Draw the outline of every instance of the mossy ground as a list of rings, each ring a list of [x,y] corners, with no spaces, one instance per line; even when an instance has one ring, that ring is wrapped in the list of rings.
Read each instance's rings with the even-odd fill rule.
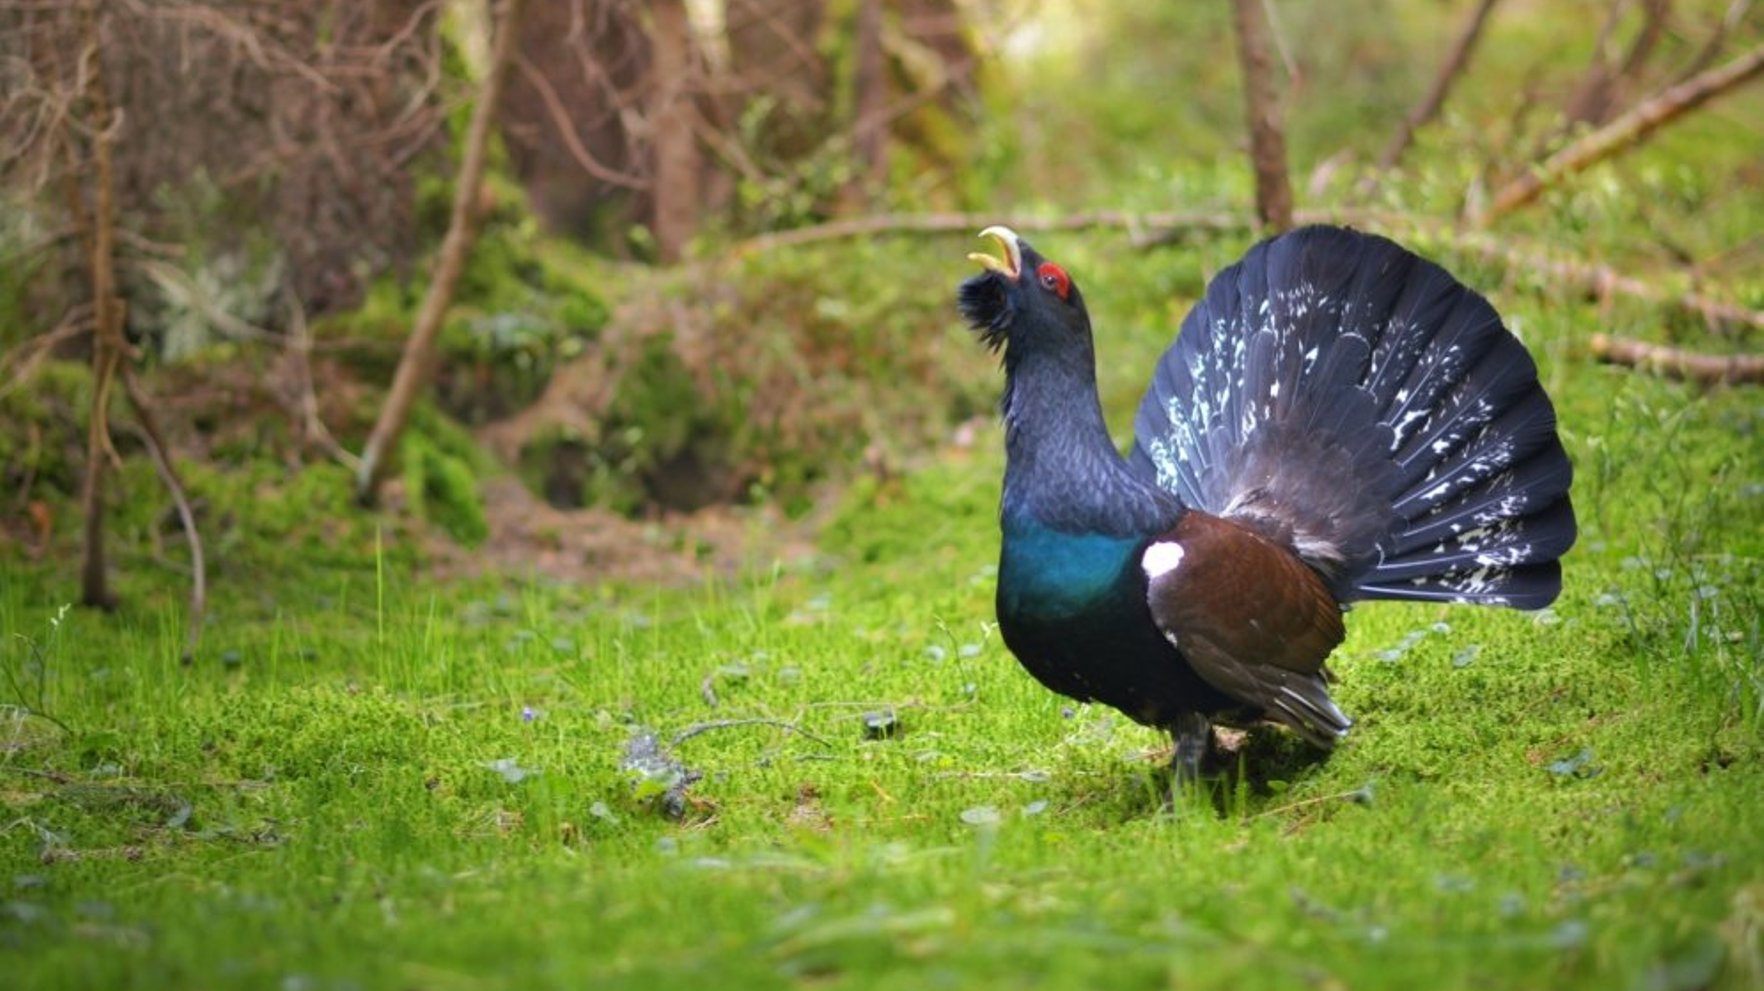
[[[1584,526],[1561,601],[1544,614],[1391,605],[1356,609],[1338,660],[1340,702],[1360,723],[1340,751],[1319,763],[1272,731],[1258,736],[1225,786],[1165,813],[1158,736],[1102,708],[1067,705],[1022,674],[990,624],[999,438],[992,432],[904,477],[854,486],[811,560],[696,588],[665,590],[496,577],[437,586],[390,530],[376,555],[370,519],[352,514],[342,472],[310,472],[305,515],[261,500],[272,546],[219,547],[217,602],[201,659],[181,665],[180,578],[149,558],[129,558],[120,615],[64,611],[69,564],[0,562],[0,967],[18,987],[842,987],[1757,987],[1764,979],[1764,667],[1758,618],[1764,593],[1764,411],[1754,390],[1698,392],[1592,363],[1584,343],[1599,323],[1589,306],[1518,290],[1496,298],[1538,354],[1579,473],[1574,497]],[[1068,236],[1042,246],[1092,278],[1106,403],[1119,425],[1202,270],[1234,246],[1134,252],[1122,239]],[[681,822],[659,812],[670,772],[627,772],[621,755],[646,730],[694,772]],[[900,247],[939,271],[962,247],[934,241]],[[867,717],[886,711],[898,731],[866,733]]]

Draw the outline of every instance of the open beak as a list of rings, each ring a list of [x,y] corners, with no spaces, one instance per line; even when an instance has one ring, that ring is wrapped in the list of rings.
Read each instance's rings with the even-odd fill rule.
[[[1012,280],[1019,279],[1022,261],[1018,235],[1010,229],[1001,225],[994,225],[984,229],[979,236],[983,238],[990,237],[995,240],[1002,249],[1005,257],[1003,260],[988,254],[978,252],[970,253],[967,257],[989,271],[997,272]]]

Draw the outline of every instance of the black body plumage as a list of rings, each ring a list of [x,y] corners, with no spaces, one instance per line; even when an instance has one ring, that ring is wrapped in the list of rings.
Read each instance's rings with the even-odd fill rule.
[[[1193,775],[1208,737],[1206,720],[1272,719],[1327,747],[1350,725],[1329,697],[1323,660],[1342,638],[1340,610],[1355,599],[1422,599],[1542,607],[1560,592],[1559,558],[1575,540],[1569,466],[1531,357],[1486,301],[1439,268],[1381,237],[1316,226],[1264,241],[1214,279],[1156,368],[1136,418],[1134,450],[1122,458],[1109,437],[1096,393],[1092,334],[1081,295],[1066,275],[1006,229],[988,229],[1005,246],[1007,261],[977,255],[989,270],[960,286],[957,307],[987,345],[1003,349],[1007,465],[1001,502],[1000,626],[1008,647],[1043,684],[1072,697],[1102,701],[1176,733],[1178,770]]]

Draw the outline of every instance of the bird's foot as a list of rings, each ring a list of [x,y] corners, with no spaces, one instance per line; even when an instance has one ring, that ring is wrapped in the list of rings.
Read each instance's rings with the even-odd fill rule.
[[[1170,807],[1174,809],[1202,794],[1202,773],[1212,749],[1212,729],[1208,718],[1197,713],[1181,713],[1170,727],[1174,742],[1170,803]]]

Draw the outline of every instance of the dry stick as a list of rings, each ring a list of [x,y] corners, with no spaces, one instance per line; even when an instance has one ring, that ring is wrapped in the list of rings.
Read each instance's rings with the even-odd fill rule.
[[[1240,67],[1243,78],[1252,165],[1255,173],[1257,214],[1262,227],[1273,233],[1292,227],[1293,197],[1287,169],[1285,143],[1269,57],[1266,12],[1259,0],[1232,0]]]
[[[1467,67],[1490,14],[1499,0],[1480,0],[1459,32],[1425,95],[1408,113],[1377,160],[1376,172],[1387,172],[1394,168],[1411,144],[1417,131],[1435,118],[1441,109],[1453,85]],[[1368,175],[1360,181],[1357,191],[1361,196],[1369,195],[1376,185],[1376,176]]]
[[[792,722],[773,718],[735,718],[731,719],[716,720],[694,724],[679,732],[674,736],[669,744],[669,749],[677,748],[686,741],[710,731],[751,726],[769,726],[793,732],[817,743],[831,750],[835,749],[832,743]]]
[[[1764,45],[1760,45],[1733,61],[1657,93],[1603,127],[1589,133],[1555,153],[1531,171],[1516,178],[1496,193],[1490,205],[1472,220],[1476,226],[1484,226],[1534,201],[1546,188],[1565,177],[1585,169],[1647,138],[1656,130],[1715,97],[1744,84],[1764,72]]]
[[[1706,385],[1750,383],[1764,383],[1764,355],[1714,355],[1598,333],[1591,337],[1590,348],[1594,356],[1605,362],[1658,373],[1667,377]]]
[[[1514,249],[1494,239],[1436,229],[1432,232],[1459,249],[1472,252],[1512,269],[1540,275],[1556,283],[1576,288],[1590,296],[1601,299],[1616,294],[1671,307],[1702,317],[1715,331],[1731,325],[1764,331],[1764,310],[1756,310],[1691,291],[1678,292],[1623,275],[1608,267],[1576,259],[1566,259]]]
[[[503,15],[497,29],[493,55],[474,107],[454,192],[451,217],[433,275],[396,370],[391,390],[364,448],[356,482],[356,499],[365,507],[376,503],[392,455],[401,437],[419,389],[429,380],[435,342],[475,238],[479,190],[486,166],[489,141],[502,88],[512,62],[521,11],[525,0],[505,0]]]
[[[299,393],[297,400],[302,430],[306,440],[320,447],[333,458],[353,471],[360,469],[360,460],[338,442],[325,425],[319,411],[311,364],[313,340],[304,309],[296,293],[289,291],[290,325],[290,337],[289,350],[295,362],[296,387]]]
[[[1346,223],[1387,230],[1401,228],[1432,237],[1511,269],[1526,271],[1593,296],[1622,295],[1696,314],[1712,324],[1764,330],[1764,312],[1692,292],[1674,292],[1598,264],[1512,247],[1510,240],[1458,229],[1456,225],[1381,211],[1332,211],[1300,210],[1293,215],[1299,223]],[[1182,230],[1218,232],[1240,232],[1251,226],[1244,218],[1229,213],[1131,212],[1106,210],[1077,213],[1055,218],[1001,218],[995,215],[958,213],[871,215],[756,236],[735,246],[731,256],[739,257],[787,247],[857,237],[898,234],[973,233],[1002,220],[1018,231],[1066,231],[1104,228],[1129,231],[1138,243],[1149,243],[1156,235]]]
[[[140,425],[156,471],[172,497],[188,542],[192,569],[190,612],[186,633],[183,661],[187,664],[193,661],[200,638],[206,607],[206,574],[204,549],[191,505],[148,401],[130,366],[121,367],[121,378]]]
[[[103,73],[99,20],[96,0],[89,0],[83,10],[86,45],[81,57],[86,83],[93,147],[94,185],[90,265],[95,312],[93,360],[93,397],[88,423],[86,470],[81,501],[85,516],[82,579],[82,604],[111,610],[117,604],[108,587],[104,548],[103,485],[105,454],[111,447],[108,418],[109,395],[118,364],[127,348],[121,337],[122,300],[117,297],[114,263],[114,199],[112,146],[115,136],[115,123]]]

